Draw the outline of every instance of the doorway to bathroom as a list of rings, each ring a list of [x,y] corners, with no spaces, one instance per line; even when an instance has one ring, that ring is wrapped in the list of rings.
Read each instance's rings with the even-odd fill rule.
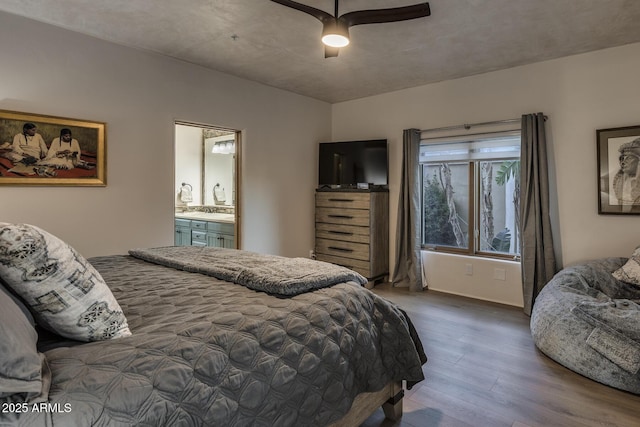
[[[237,130],[178,121],[175,123],[174,170],[174,245],[209,246],[231,248],[240,248],[239,200],[240,188],[239,172],[241,145],[241,132]]]

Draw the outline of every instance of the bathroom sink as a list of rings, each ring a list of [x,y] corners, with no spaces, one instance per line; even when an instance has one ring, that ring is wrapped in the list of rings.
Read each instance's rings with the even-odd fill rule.
[[[191,212],[184,212],[180,213],[175,213],[176,218],[190,219],[208,221],[220,222],[231,223],[235,223],[235,218],[234,214],[222,213]]]

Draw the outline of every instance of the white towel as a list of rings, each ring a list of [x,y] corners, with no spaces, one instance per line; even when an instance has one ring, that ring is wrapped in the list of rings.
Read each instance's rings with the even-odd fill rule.
[[[214,187],[214,200],[216,205],[224,205],[226,201],[226,196],[223,188],[218,187]]]
[[[180,199],[183,203],[192,202],[193,200],[192,193],[191,189],[186,186],[182,186],[180,190]]]

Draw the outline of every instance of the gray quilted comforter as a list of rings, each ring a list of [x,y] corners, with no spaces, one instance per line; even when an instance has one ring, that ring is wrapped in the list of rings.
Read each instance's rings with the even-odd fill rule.
[[[322,426],[337,420],[348,412],[357,393],[379,390],[391,380],[419,381],[423,379],[422,365],[425,360],[419,338],[411,338],[412,325],[397,307],[352,281],[291,297],[274,296],[209,276],[154,264],[129,256],[110,256],[90,259],[109,285],[127,317],[132,336],[115,340],[89,343],[43,341],[42,347],[53,376],[48,398],[50,411],[20,414],[20,425],[85,426]]]

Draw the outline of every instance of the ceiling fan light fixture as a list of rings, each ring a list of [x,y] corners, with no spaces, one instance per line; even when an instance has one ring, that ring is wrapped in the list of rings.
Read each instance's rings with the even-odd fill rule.
[[[327,34],[322,37],[322,42],[326,45],[332,47],[341,48],[347,46],[349,43],[349,39],[343,35],[335,34]]]
[[[348,12],[339,16],[339,0],[335,0],[334,14],[291,0],[271,0],[271,1],[302,12],[312,16],[317,19],[323,24],[322,39],[324,46],[325,58],[338,56],[339,49],[349,45],[349,28],[356,25],[405,21],[430,16],[431,12],[428,1],[413,5],[380,9],[363,10]]]
[[[338,22],[326,22],[323,26],[322,38],[322,42],[326,45],[332,47],[339,48],[347,46],[350,42],[349,37],[348,28],[346,24]]]

